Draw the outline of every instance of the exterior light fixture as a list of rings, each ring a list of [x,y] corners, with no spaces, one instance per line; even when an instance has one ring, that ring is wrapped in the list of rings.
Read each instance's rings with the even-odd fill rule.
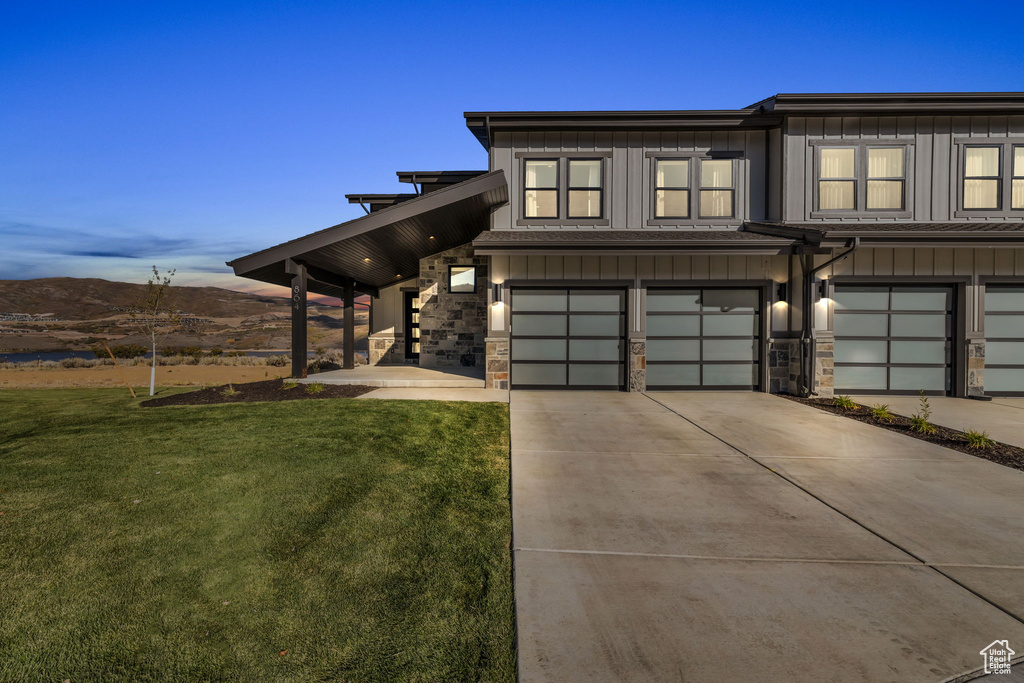
[[[430,235],[429,238],[430,240],[434,240],[435,238],[435,236],[434,235]]]
[[[496,305],[503,302],[503,291],[500,283],[492,283],[492,305]]]
[[[788,303],[788,288],[789,290],[788,282],[784,282],[777,283],[776,296],[777,294],[777,301],[783,303]]]
[[[364,258],[363,261],[364,263],[368,263],[372,260],[368,257],[366,258]]]
[[[829,283],[827,279],[822,279],[819,284],[819,293],[821,299],[829,299]]]

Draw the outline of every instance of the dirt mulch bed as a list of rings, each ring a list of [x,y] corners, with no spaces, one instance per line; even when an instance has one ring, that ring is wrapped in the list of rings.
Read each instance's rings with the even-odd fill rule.
[[[287,385],[288,380],[274,379],[249,383],[233,384],[206,388],[196,391],[175,394],[143,401],[140,405],[147,407],[154,407],[174,405],[201,405],[310,399],[351,398],[373,391],[375,387],[361,385],[305,384]]]
[[[1000,442],[989,448],[973,448],[968,445],[961,431],[937,425],[935,434],[923,434],[911,429],[911,420],[907,417],[894,414],[894,419],[891,423],[871,417],[870,407],[859,404],[856,410],[847,410],[834,405],[832,399],[818,398],[802,398],[790,395],[783,395],[783,397],[821,410],[900,433],[921,440],[995,462],[1005,466],[1024,471],[1024,448],[1018,447]]]

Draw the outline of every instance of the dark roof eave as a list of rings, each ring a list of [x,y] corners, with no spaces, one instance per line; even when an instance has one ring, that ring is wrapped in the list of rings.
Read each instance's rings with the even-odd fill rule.
[[[228,266],[232,267],[237,276],[344,239],[365,233],[373,230],[499,187],[508,187],[502,170],[497,170],[458,184],[453,185],[379,210],[372,213],[227,262]]]

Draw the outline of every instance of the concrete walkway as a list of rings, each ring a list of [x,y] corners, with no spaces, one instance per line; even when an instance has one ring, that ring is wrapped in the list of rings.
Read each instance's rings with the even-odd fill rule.
[[[427,368],[411,365],[377,366],[366,365],[346,370],[335,370],[318,373],[297,381],[305,383],[315,383],[349,385],[362,385],[389,388],[477,388],[484,389],[484,368]]]
[[[1024,647],[1024,473],[771,396],[746,393],[685,393],[511,392],[513,525],[520,674],[523,681],[687,680],[840,681],[940,681],[979,668],[981,647],[1006,637],[1020,654]]]
[[[968,399],[941,397],[929,397],[933,423],[963,431],[974,429],[987,432],[995,440],[1024,448],[1024,398],[996,398],[991,401],[980,401]],[[859,396],[854,398],[860,403],[870,405],[881,403],[889,404],[893,412],[909,417],[919,411],[919,398],[902,396]]]
[[[423,387],[395,388],[386,387],[377,389],[356,397],[360,399],[391,399],[414,400],[457,401],[482,402],[492,402],[509,403],[509,391],[480,388],[427,388]]]

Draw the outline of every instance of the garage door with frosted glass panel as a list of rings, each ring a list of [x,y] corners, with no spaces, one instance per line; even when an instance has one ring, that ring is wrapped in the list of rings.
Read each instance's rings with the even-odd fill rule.
[[[942,395],[951,392],[952,372],[954,290],[953,286],[871,286],[836,284],[834,291],[834,387],[837,394],[876,393],[915,394],[922,390],[930,394]]]
[[[984,331],[986,343],[985,348],[985,392],[997,395],[1024,395],[1024,285],[997,285],[989,284],[986,288],[984,305],[985,309]]]
[[[624,383],[625,312],[625,291],[606,289],[553,289],[513,288],[511,294],[511,341],[510,356],[511,388],[516,389],[572,388],[595,389],[620,389]]]
[[[710,288],[706,289],[649,289],[647,293],[646,341],[647,376],[647,389],[739,389],[754,390],[760,388],[761,324],[761,293],[759,289],[742,288]]]

